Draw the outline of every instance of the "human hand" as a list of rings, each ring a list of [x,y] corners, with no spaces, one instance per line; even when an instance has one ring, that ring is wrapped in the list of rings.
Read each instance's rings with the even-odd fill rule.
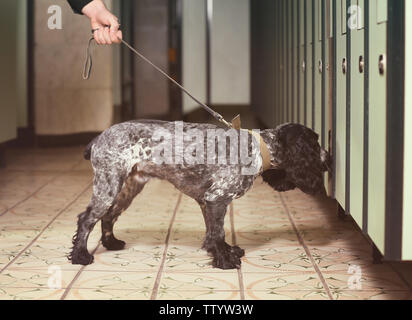
[[[122,33],[119,29],[120,25],[116,16],[115,16],[107,9],[102,0],[93,0],[82,9],[82,13],[90,19],[95,41],[99,44],[103,45],[115,43],[119,43],[122,38]]]

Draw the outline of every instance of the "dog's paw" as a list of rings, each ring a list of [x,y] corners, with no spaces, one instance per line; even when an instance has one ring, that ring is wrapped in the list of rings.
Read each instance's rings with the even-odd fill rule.
[[[112,251],[116,251],[123,250],[125,246],[126,243],[124,241],[116,239],[112,234],[110,237],[106,239],[102,239],[102,244],[107,250]]]
[[[94,257],[85,250],[80,250],[82,251],[73,251],[69,257],[69,258],[74,265],[88,265],[93,263],[94,259]]]
[[[244,256],[245,253],[243,249],[242,249],[237,246],[231,246],[224,242],[223,243],[217,244],[212,252],[213,256],[213,267],[226,270],[229,269],[240,269],[241,263],[240,258]]]
[[[242,250],[241,248],[237,246],[233,246],[232,248],[231,246],[231,251],[237,256],[240,258],[244,256],[245,256],[245,252],[243,248]]]

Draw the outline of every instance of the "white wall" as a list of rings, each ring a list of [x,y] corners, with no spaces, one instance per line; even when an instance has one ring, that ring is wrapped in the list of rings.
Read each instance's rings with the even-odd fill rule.
[[[36,0],[34,4],[35,8],[35,48],[34,52],[35,74],[34,84],[35,96],[35,130],[37,135],[56,135],[103,131],[112,124],[113,107],[112,46],[95,46],[93,50],[93,70],[89,81],[83,80],[81,75],[85,58],[86,46],[91,34],[91,28],[89,20],[83,16],[74,14],[65,0]],[[62,30],[49,30],[47,23],[49,16],[48,9],[52,4],[61,6],[63,13]],[[105,2],[111,4],[109,0]]]
[[[211,103],[219,105],[226,104],[232,105],[236,104],[245,105],[250,103],[250,0],[213,0],[213,19],[211,29]],[[183,0],[183,85],[202,101],[206,101],[206,0]],[[183,113],[188,113],[199,106],[184,94]]]
[[[212,104],[250,104],[250,0],[213,0],[213,20],[211,34],[211,83],[212,81],[211,96]]]
[[[206,102],[206,37],[205,0],[183,0],[182,20],[183,28],[182,42],[183,60],[183,85],[199,99]],[[183,112],[188,113],[197,108],[197,104],[185,94],[183,94]]]

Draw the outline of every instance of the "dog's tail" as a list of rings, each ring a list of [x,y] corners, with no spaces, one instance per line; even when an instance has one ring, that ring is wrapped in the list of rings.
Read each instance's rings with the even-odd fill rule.
[[[99,136],[98,136],[94,138],[87,146],[84,151],[83,155],[85,160],[90,160],[91,158],[91,154],[92,148],[96,141]]]

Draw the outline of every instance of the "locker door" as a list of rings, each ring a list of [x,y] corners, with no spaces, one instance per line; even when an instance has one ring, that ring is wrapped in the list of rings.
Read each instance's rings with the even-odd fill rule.
[[[351,30],[351,95],[350,130],[350,193],[349,208],[346,208],[360,227],[363,227],[363,190],[364,148],[364,68],[361,63],[364,63],[364,26],[363,24],[364,0],[351,0],[351,5],[356,6],[358,11],[353,7],[352,15],[357,15],[358,19],[352,21],[357,23]]]
[[[314,49],[315,55],[314,62],[315,60],[314,71],[314,95],[313,99],[314,103],[313,107],[314,114],[313,125],[315,130],[319,135],[322,141],[322,78],[324,70],[324,63],[322,55],[322,44],[323,40],[322,35],[322,0],[314,0],[314,22],[315,26],[314,39]]]
[[[300,57],[299,64],[299,74],[300,72],[299,81],[299,93],[298,91],[299,97],[300,123],[304,125],[306,124],[306,114],[305,91],[306,93],[305,82],[307,66],[305,52],[305,32],[306,28],[305,21],[305,4],[306,0],[298,0],[299,12],[299,53]]]
[[[337,200],[344,209],[346,197],[345,198],[346,150],[346,76],[347,72],[346,41],[346,0],[336,0],[336,22],[337,26],[336,45],[336,68],[335,72],[336,76],[336,143],[335,147],[336,149],[336,165],[335,180],[336,186],[335,195]]]
[[[387,10],[388,0],[369,0],[370,4],[369,17],[370,17],[369,36],[369,53],[370,68],[369,85],[370,89],[369,126],[369,150],[368,197],[368,232],[371,238],[382,253],[384,252],[385,234],[385,185],[386,181],[385,177],[386,165],[386,104],[387,96],[386,91],[387,79],[385,66],[387,39],[387,20],[388,12]]]

